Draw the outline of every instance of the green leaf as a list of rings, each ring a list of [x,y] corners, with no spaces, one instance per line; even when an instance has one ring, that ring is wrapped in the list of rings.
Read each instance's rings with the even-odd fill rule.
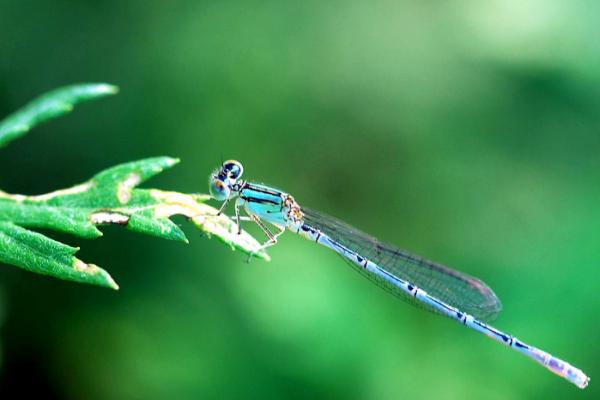
[[[13,234],[18,227],[22,242],[0,241],[0,260],[37,272],[66,279],[115,287],[107,284],[110,276],[95,265],[89,270],[102,275],[91,280],[89,275],[77,270],[77,266],[88,265],[71,259],[64,260],[65,248],[70,249],[69,257],[73,254],[72,248],[61,244],[24,228],[42,228],[56,230],[84,238],[95,238],[103,235],[98,226],[113,224],[121,225],[130,230],[166,239],[187,242],[187,238],[181,229],[168,218],[174,215],[182,215],[187,217],[200,229],[210,236],[215,236],[232,248],[269,261],[269,256],[263,251],[259,251],[260,243],[244,231],[238,235],[236,223],[224,215],[217,216],[218,210],[205,204],[210,197],[206,195],[190,195],[153,189],[138,189],[137,185],[177,163],[177,159],[166,157],[156,157],[122,164],[101,172],[85,183],[39,196],[13,195],[0,191],[0,223],[5,223]],[[43,238],[48,242],[41,247],[32,244],[31,240]],[[43,250],[47,252],[48,260],[35,264]],[[62,264],[58,267],[54,258],[58,249],[63,249],[59,253]],[[9,256],[18,249],[19,259]]]
[[[121,225],[133,231],[166,239],[187,242],[186,234],[169,218],[174,215],[184,215],[210,237],[215,236],[232,248],[269,261],[269,256],[262,250],[259,242],[246,232],[239,232],[236,223],[224,215],[217,215],[218,210],[203,203],[211,198],[207,195],[193,195],[150,189],[139,189],[138,185],[178,163],[178,159],[167,157],[154,157],[118,165],[98,173],[88,181],[70,188],[35,196],[11,194],[0,191],[0,262],[15,265],[30,271],[69,280],[117,289],[117,285],[108,273],[96,265],[83,262],[73,255],[79,250],[32,231],[27,228],[41,228],[59,231],[83,238],[93,239],[102,236],[99,226],[112,224]],[[103,84],[86,84],[66,87],[51,92],[35,100],[0,123],[0,146],[24,134],[35,125],[70,111],[76,103],[116,93],[115,86]]]
[[[151,196],[140,194],[133,199],[134,188],[140,183],[154,175],[176,164],[178,160],[166,157],[158,157],[124,164],[108,169],[96,175],[89,181],[71,188],[37,196],[28,196],[10,195],[0,192],[0,220],[10,221],[25,227],[53,229],[85,238],[95,238],[103,235],[95,226],[105,223],[116,223],[114,219],[117,213],[128,219],[135,214],[147,210],[157,203]],[[145,224],[140,222],[129,228],[134,230],[155,232],[157,236],[177,240],[187,240],[179,228],[163,229],[158,232],[152,225],[166,226],[163,221],[147,220]],[[106,215],[112,211],[111,218]],[[123,220],[120,224],[127,225]]]
[[[115,289],[119,289],[117,285],[108,273],[95,265],[86,263],[73,256],[78,249],[63,244],[38,233],[32,232],[8,222],[0,222],[0,261],[21,267],[30,271],[74,281],[88,283]]]
[[[3,147],[11,141],[25,134],[32,128],[41,123],[69,112],[73,109],[75,104],[82,102],[91,100],[114,94],[118,92],[118,88],[108,84],[101,83],[97,84],[87,84],[73,85],[60,88],[47,93],[37,98],[21,109],[15,112],[0,122],[0,147]]]

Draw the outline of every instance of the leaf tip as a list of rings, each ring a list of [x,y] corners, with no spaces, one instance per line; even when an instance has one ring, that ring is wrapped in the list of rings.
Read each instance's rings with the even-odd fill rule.
[[[179,163],[180,163],[181,159],[176,157],[166,157],[167,161],[167,167],[171,167]]]
[[[107,274],[106,279],[107,277],[107,282],[106,282],[108,287],[114,290],[119,290],[120,288],[119,286],[109,274]]]
[[[266,253],[260,253],[260,258],[261,258],[265,261],[269,262],[271,261],[271,257]]]
[[[189,239],[186,237],[184,237],[182,241],[183,243],[188,244],[189,244]]]
[[[185,233],[177,226],[175,224],[171,232],[172,237],[170,238],[173,240],[179,241],[189,245],[189,241]]]
[[[108,272],[94,264],[88,263],[74,257],[72,266],[75,271],[82,275],[77,277],[76,281],[86,282],[118,290],[119,286],[114,280]]]
[[[108,84],[102,83],[104,84],[98,84],[96,88],[98,93],[101,94],[113,95],[118,93],[119,91],[119,87],[114,85]]]

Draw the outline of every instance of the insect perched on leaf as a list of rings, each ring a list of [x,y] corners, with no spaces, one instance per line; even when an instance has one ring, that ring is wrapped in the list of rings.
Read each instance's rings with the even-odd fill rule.
[[[241,220],[252,220],[264,231],[269,239],[262,245],[261,250],[277,243],[277,239],[287,229],[335,251],[352,267],[380,286],[402,299],[436,313],[441,314],[504,344],[535,360],[551,371],[584,389],[590,380],[582,371],[572,365],[495,328],[483,322],[493,320],[501,310],[501,303],[491,288],[478,279],[440,264],[432,262],[380,241],[347,224],[327,215],[300,206],[290,194],[266,185],[241,180],[244,170],[241,162],[230,160],[223,163],[220,169],[211,175],[209,185],[210,193],[216,200],[223,201],[219,213],[223,212],[230,201],[235,199],[235,216],[239,231]],[[267,223],[276,228],[278,232],[272,233],[267,227]],[[242,217],[239,210],[243,207],[249,217]]]

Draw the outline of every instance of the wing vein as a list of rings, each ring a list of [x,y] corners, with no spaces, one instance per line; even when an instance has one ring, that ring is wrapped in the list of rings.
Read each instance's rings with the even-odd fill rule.
[[[388,244],[381,242],[375,238],[341,221],[321,213],[303,207],[304,219],[307,224],[327,235],[333,240],[373,262],[387,272],[424,290],[432,296],[475,317],[484,321],[491,321],[498,315],[502,307],[500,301],[491,288],[480,280],[467,274],[428,260]],[[364,269],[357,266],[353,261],[343,257],[357,271],[388,291],[408,302],[435,312],[434,309],[422,303],[393,285]]]

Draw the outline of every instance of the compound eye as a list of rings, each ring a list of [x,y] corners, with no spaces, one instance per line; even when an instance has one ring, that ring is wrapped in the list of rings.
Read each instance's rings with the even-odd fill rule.
[[[209,191],[211,195],[215,200],[219,201],[223,201],[229,198],[231,192],[229,187],[221,180],[213,177],[209,183]]]
[[[229,178],[233,180],[237,180],[238,179],[242,176],[243,172],[243,167],[241,163],[237,161],[233,160],[228,160],[230,161],[226,161],[223,165],[222,170],[226,175]]]

